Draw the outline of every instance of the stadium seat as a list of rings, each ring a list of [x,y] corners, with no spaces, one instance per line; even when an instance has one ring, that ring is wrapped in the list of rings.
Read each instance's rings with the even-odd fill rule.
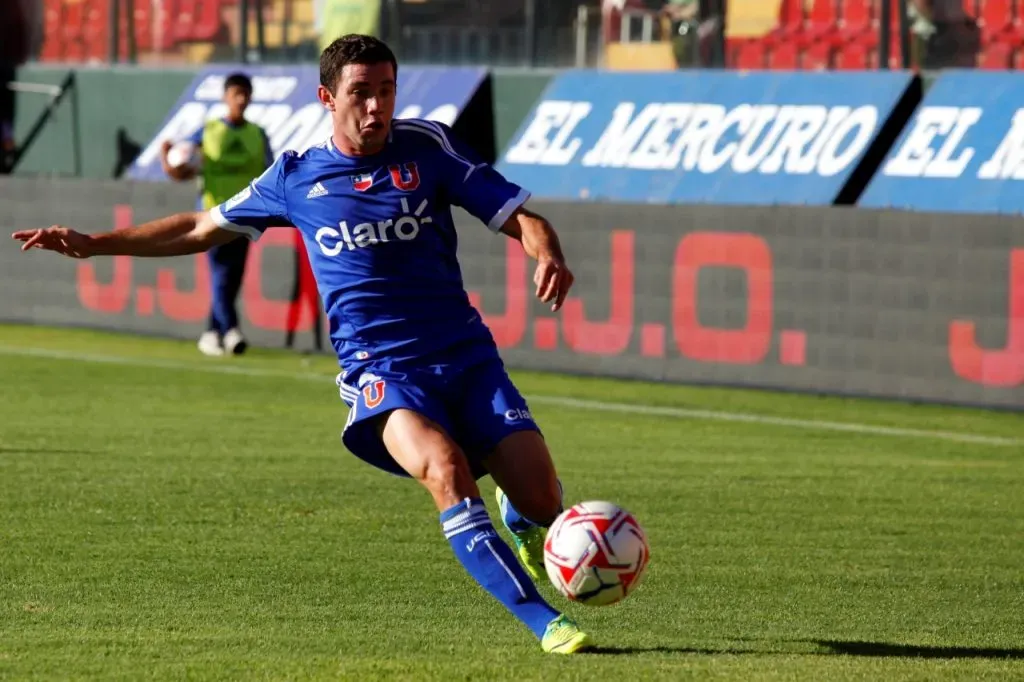
[[[1005,43],[992,43],[986,47],[979,56],[978,67],[982,69],[991,70],[1008,70],[1014,67],[1014,58],[1016,50],[1012,46]]]
[[[223,23],[221,19],[222,4],[220,0],[177,0],[176,12],[172,16],[172,34],[175,43],[203,42],[213,40],[222,34]]]
[[[761,39],[769,50],[785,44],[797,41],[804,28],[804,22],[805,18],[803,0],[782,0],[779,11],[779,25]]]
[[[799,69],[799,51],[795,41],[791,40],[786,42],[778,44],[770,48],[768,55],[768,65],[771,70],[795,70]]]
[[[835,61],[835,68],[838,70],[864,70],[868,68],[870,63],[869,56],[869,48],[862,42],[851,42],[841,47],[836,56]]]
[[[860,40],[875,33],[875,20],[874,3],[870,0],[843,0],[841,7],[841,14],[837,33],[840,41],[845,43],[854,40]]]
[[[200,0],[179,0],[175,13],[171,15],[171,32],[175,43],[193,41],[193,29],[198,20],[200,9]]]
[[[733,68],[743,70],[763,70],[766,66],[766,58],[764,45],[759,40],[755,39],[753,40],[741,40],[735,41],[731,53],[733,57],[731,60]]]
[[[1014,0],[981,0],[978,18],[978,23],[982,33],[982,42],[986,44],[992,42],[998,41],[1010,32],[1014,19]]]
[[[203,0],[193,28],[192,37],[193,40],[201,41],[212,40],[222,34],[221,5],[220,0]]]
[[[62,52],[62,33],[65,22],[63,17],[64,7],[61,0],[46,0],[44,6],[44,40],[39,58],[43,61],[60,61]]]
[[[832,69],[833,65],[834,48],[830,42],[823,40],[809,46],[803,53],[801,59],[802,68],[806,70],[820,71]]]
[[[801,36],[802,46],[809,50],[814,46],[826,42],[834,44],[839,42],[839,32],[838,28],[839,18],[838,10],[839,10],[838,0],[815,0],[808,15],[805,27]]]

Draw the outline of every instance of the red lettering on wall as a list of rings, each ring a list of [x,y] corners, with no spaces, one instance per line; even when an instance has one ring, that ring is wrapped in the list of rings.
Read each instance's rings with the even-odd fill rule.
[[[959,377],[988,387],[1011,387],[1024,384],[1024,249],[1011,250],[1010,259],[1008,329],[1006,346],[998,350],[985,349],[979,346],[976,339],[976,326],[972,321],[952,320],[949,331],[949,355],[952,368]]]
[[[157,270],[157,296],[160,309],[165,316],[176,321],[189,323],[204,320],[210,315],[211,303],[211,278],[207,253],[198,253],[191,258],[194,268],[194,285],[191,290],[183,291],[177,289],[175,269],[161,268]]]
[[[261,239],[251,245],[242,290],[242,295],[246,317],[255,327],[276,331],[287,331],[289,323],[295,325],[293,331],[304,331],[311,328],[316,307],[311,308],[303,306],[296,313],[292,310],[296,303],[292,301],[277,301],[264,298],[262,290],[263,252],[267,247],[286,247],[294,252],[296,247],[292,228],[278,227],[267,229]],[[304,300],[299,295],[298,300]]]
[[[475,292],[469,292],[470,303],[480,312],[484,322],[490,329],[499,348],[513,347],[519,344],[524,336],[527,324],[526,256],[520,243],[511,239],[506,239],[505,310],[501,315],[484,315],[481,305],[481,296]]]
[[[619,355],[628,348],[633,330],[634,282],[634,232],[625,230],[616,230],[611,233],[610,302],[608,319],[604,321],[590,321],[585,318],[583,301],[572,296],[566,299],[563,310],[563,333],[569,347],[577,352],[604,355]]]
[[[131,258],[127,256],[117,256],[112,258],[113,276],[110,284],[101,284],[97,281],[95,269],[91,262],[78,264],[76,288],[80,303],[87,309],[108,314],[116,314],[124,312],[131,294],[132,268]],[[130,205],[115,205],[114,210],[114,230],[128,229],[133,223],[133,212]]]
[[[728,233],[696,232],[684,237],[676,251],[673,272],[673,327],[677,347],[683,356],[697,361],[742,364],[755,364],[765,360],[771,345],[773,283],[771,250],[762,238],[748,233]],[[743,329],[723,329],[702,326],[698,318],[697,284],[699,271],[705,267],[728,267],[744,269],[748,282],[747,323]]]

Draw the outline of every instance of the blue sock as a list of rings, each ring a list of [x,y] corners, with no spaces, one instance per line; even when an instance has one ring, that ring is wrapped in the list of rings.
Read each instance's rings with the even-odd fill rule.
[[[500,507],[500,511],[503,521],[508,529],[515,533],[519,533],[541,524],[535,523],[518,512],[508,499],[507,497],[503,497]],[[563,489],[560,479],[558,482],[560,498],[558,510],[559,515],[563,510],[563,506],[561,501],[561,497],[563,493]]]
[[[546,603],[509,548],[500,538],[494,529],[483,502],[480,498],[466,498],[465,500],[441,513],[440,519],[444,533],[459,560],[469,574],[531,630],[538,638],[542,638],[548,623],[559,616],[559,612]]]

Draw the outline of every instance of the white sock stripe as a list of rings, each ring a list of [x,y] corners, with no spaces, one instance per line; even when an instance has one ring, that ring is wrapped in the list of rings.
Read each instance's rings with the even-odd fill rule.
[[[480,500],[466,505],[464,502],[457,505],[460,509],[458,513],[446,520],[444,523],[449,523],[472,515],[481,514],[487,515],[487,509]]]
[[[490,523],[489,515],[484,511],[459,515],[442,523],[442,528],[446,531],[457,526],[461,526],[469,524],[475,524],[483,522]]]
[[[442,524],[442,529],[446,532],[456,527],[473,526],[481,524],[487,524],[491,523],[489,516],[485,514],[473,514],[475,515],[464,516],[454,519],[450,519]]]
[[[493,525],[488,521],[486,522],[480,522],[470,523],[456,527],[443,529],[446,539],[450,539],[455,536],[468,531],[493,530]]]
[[[498,561],[515,584],[521,595],[524,599],[528,598],[521,583],[493,547],[490,540],[486,540],[485,544],[491,552],[497,561]]]

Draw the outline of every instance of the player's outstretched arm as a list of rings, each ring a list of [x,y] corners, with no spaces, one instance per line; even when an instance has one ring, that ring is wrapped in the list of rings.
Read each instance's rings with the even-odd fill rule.
[[[20,231],[12,234],[12,238],[22,242],[22,251],[36,248],[53,251],[72,258],[124,255],[142,257],[164,257],[186,255],[202,252],[216,245],[226,243],[241,236],[238,232],[226,230],[217,226],[209,212],[192,212],[177,214],[132,228],[93,235],[81,233],[69,228],[57,225],[51,227]]]
[[[561,308],[574,280],[574,276],[566,264],[557,234],[547,219],[521,206],[509,217],[500,230],[510,237],[520,241],[526,254],[538,261],[533,280],[536,286],[536,296],[545,303],[552,302],[552,312]]]

